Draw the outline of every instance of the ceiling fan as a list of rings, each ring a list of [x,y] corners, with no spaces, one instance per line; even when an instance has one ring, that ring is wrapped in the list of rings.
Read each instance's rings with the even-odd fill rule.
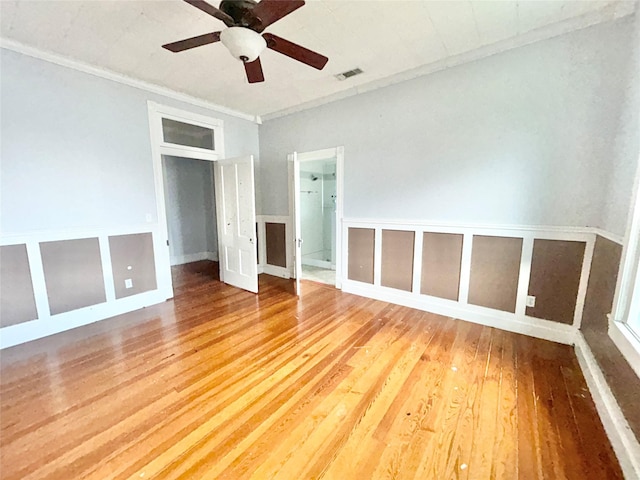
[[[305,4],[304,0],[262,0],[258,3],[254,0],[223,0],[220,4],[219,9],[202,0],[183,0],[204,12],[222,21],[228,28],[224,30],[205,34],[161,46],[172,52],[179,52],[220,41],[225,45],[233,56],[243,62],[249,83],[264,82],[264,77],[259,56],[266,47],[277,52],[320,70],[325,66],[329,58],[270,33],[262,33],[267,27]]]

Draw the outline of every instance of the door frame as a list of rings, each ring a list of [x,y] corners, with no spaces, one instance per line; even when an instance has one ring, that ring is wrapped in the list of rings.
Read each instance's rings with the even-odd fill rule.
[[[159,235],[154,235],[154,252],[156,260],[156,272],[158,289],[164,298],[168,299],[174,296],[170,261],[168,227],[166,212],[162,156],[167,155],[214,162],[224,158],[224,124],[221,120],[149,101],[147,102],[156,199],[156,215]],[[167,118],[194,125],[210,128],[214,131],[214,151],[199,148],[169,144],[163,141],[162,118]],[[147,214],[146,223],[154,223],[151,215]]]
[[[288,184],[289,192],[289,215],[292,226],[292,237],[290,245],[292,245],[292,261],[293,269],[292,276],[296,274],[297,263],[302,261],[297,254],[295,255],[297,240],[296,235],[296,214],[294,175],[294,163],[293,158],[295,157],[299,163],[336,158],[336,250],[335,254],[336,262],[336,289],[342,289],[343,271],[343,258],[342,254],[343,246],[343,237],[342,232],[343,228],[344,206],[344,146],[337,146],[337,147],[305,152],[294,152],[288,156],[288,166],[289,180]]]

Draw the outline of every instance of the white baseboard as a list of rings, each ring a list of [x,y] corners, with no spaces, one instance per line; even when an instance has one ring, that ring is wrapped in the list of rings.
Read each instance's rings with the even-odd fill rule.
[[[155,290],[80,309],[3,328],[0,337],[0,349],[6,348],[72,329],[156,304],[163,302],[167,299],[160,290]]]
[[[490,309],[473,305],[465,304],[443,299],[401,291],[385,287],[375,286],[351,280],[343,280],[341,289],[345,292],[393,303],[437,314],[497,328],[508,331],[565,344],[571,345],[575,342],[576,328],[572,326],[530,317],[519,317],[514,314]]]
[[[332,265],[330,261],[327,261],[307,258],[303,258],[302,260],[302,264],[305,265],[328,269],[335,270],[335,265]]]
[[[183,255],[175,256],[171,256],[171,266],[181,265],[184,264],[204,260],[218,261],[218,252],[199,252],[199,253]]]
[[[576,337],[575,350],[581,368],[606,432],[617,456],[626,479],[640,479],[640,444],[633,433],[605,379],[604,375],[600,369],[595,358],[582,333],[578,333]]]
[[[287,268],[278,266],[270,265],[262,265],[258,267],[258,273],[264,273],[270,275],[276,276],[287,279],[291,278],[290,272]]]

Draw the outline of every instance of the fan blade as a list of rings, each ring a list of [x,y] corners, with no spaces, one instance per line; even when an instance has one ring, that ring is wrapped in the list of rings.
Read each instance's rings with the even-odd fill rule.
[[[306,3],[302,0],[261,0],[252,10],[252,16],[257,17],[256,23],[253,27],[259,34],[268,26],[301,7]]]
[[[235,22],[232,17],[213,6],[209,4],[203,0],[184,0],[185,2],[218,19],[225,23],[229,27],[234,26]]]
[[[263,36],[267,43],[267,47],[282,54],[320,70],[322,70],[328,61],[328,58],[324,56],[275,35],[266,32]]]
[[[175,52],[179,52],[200,46],[217,42],[220,40],[220,32],[214,32],[194,37],[171,43],[161,46],[164,48],[175,53]]]
[[[255,61],[251,62],[245,62],[244,64],[247,77],[249,83],[256,83],[264,81],[264,77],[260,59],[258,56]]]

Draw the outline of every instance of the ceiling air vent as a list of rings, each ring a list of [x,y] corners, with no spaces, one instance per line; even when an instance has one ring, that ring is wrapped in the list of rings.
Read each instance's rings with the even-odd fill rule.
[[[336,78],[341,81],[346,79],[357,75],[363,73],[363,71],[359,68],[354,68],[356,69],[349,70],[336,75]]]

